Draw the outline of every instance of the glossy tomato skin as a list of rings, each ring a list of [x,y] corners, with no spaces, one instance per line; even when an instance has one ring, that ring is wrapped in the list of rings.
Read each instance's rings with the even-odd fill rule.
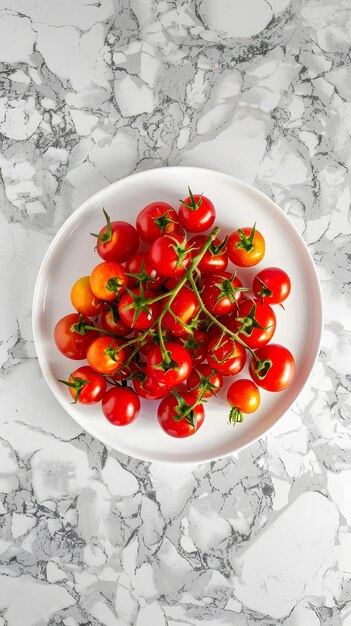
[[[117,340],[107,336],[103,336],[98,338],[89,345],[86,356],[89,364],[92,369],[98,373],[107,375],[116,372],[121,368],[124,360],[124,349],[118,350],[119,346],[123,344],[123,340]],[[114,349],[116,353],[112,356],[107,353]]]
[[[197,208],[195,210],[190,206],[194,205],[190,196],[185,199],[180,205],[178,210],[180,223],[188,232],[200,233],[205,231],[211,227],[215,221],[216,215],[215,207],[209,198],[199,194],[192,194]]]
[[[210,398],[216,395],[221,389],[223,385],[223,377],[218,372],[213,370],[208,364],[201,364],[193,368],[187,380],[187,387],[188,391],[195,395],[196,397],[200,397],[201,389],[196,387],[200,384],[201,378],[199,374],[204,377],[209,379],[209,383],[212,385],[212,389],[207,389],[202,397],[206,399]]]
[[[107,308],[105,303],[100,301],[93,293],[90,286],[90,276],[86,276],[78,279],[72,287],[70,294],[71,302],[74,308],[79,312],[88,317],[94,317],[98,315]]]
[[[112,309],[108,310],[103,312],[100,317],[100,327],[105,330],[113,333],[122,337],[125,337],[131,334],[131,329],[119,316],[118,311],[116,311],[115,317]]]
[[[145,373],[146,377],[144,380],[136,379],[133,380],[133,385],[136,392],[139,396],[145,399],[151,400],[155,400],[163,398],[170,393],[169,389],[167,387],[159,385],[155,379],[147,375],[146,368],[142,366],[141,370]]]
[[[137,252],[139,245],[139,238],[136,230],[130,223],[123,221],[112,221],[111,226],[112,231],[110,241],[105,243],[101,243],[101,239],[97,237],[97,245],[96,249],[100,257],[105,261],[110,261],[122,263]],[[107,226],[105,225],[100,231],[99,235],[104,235],[107,231]]]
[[[215,238],[212,245],[210,247],[205,253],[197,267],[200,271],[202,276],[219,272],[225,271],[228,264],[228,256],[226,250],[226,245],[217,252],[216,250],[222,243],[219,238]],[[193,259],[200,252],[207,240],[207,236],[203,235],[196,235],[190,239],[188,243],[191,249],[191,255]]]
[[[179,228],[179,220],[178,215],[171,205],[164,202],[153,202],[142,209],[137,218],[136,223],[137,231],[141,239],[147,243],[151,243],[160,236],[168,234],[177,233]]]
[[[219,373],[223,376],[229,376],[239,373],[244,367],[246,359],[246,353],[244,347],[228,335],[225,335],[218,346],[218,338],[212,339],[209,343],[207,356],[208,364]]]
[[[291,289],[291,283],[288,274],[283,270],[277,267],[269,267],[260,271],[255,277],[253,283],[253,291],[256,297],[262,301],[269,304],[280,304],[286,300],[290,293]]]
[[[276,317],[274,312],[270,305],[265,303],[261,304],[259,300],[255,299],[251,300],[246,300],[240,303],[238,311],[232,315],[227,327],[237,334],[242,324],[250,324],[250,312],[254,313],[254,319],[262,328],[246,325],[245,329],[246,335],[243,331],[238,333],[240,338],[252,349],[256,349],[265,346],[272,338],[275,332],[276,326]],[[239,320],[245,320],[244,322]]]
[[[162,320],[162,325],[176,336],[186,335],[187,331],[182,324],[189,324],[199,310],[199,304],[193,290],[184,285],[177,294],[169,307],[177,319],[175,319],[170,312],[166,312]]]
[[[165,371],[157,367],[163,362],[163,360],[160,346],[155,347],[147,356],[147,373],[152,377],[160,384],[170,388],[184,381],[189,375],[192,367],[192,363],[190,355],[188,351],[180,345],[176,343],[169,342],[165,344],[166,350],[170,353],[170,357],[177,365]]]
[[[125,264],[125,272],[128,274],[132,274],[141,275],[143,272],[146,276],[143,285],[146,289],[154,290],[161,286],[165,278],[159,275],[158,275],[155,269],[151,266],[147,252],[139,252],[131,257]],[[138,280],[130,276],[129,277],[129,287],[132,288],[138,285]]]
[[[124,426],[133,422],[138,416],[140,409],[140,401],[136,393],[128,387],[114,387],[106,392],[102,402],[102,407],[103,413],[108,421],[115,426]]]
[[[159,424],[166,434],[176,438],[183,438],[191,436],[195,434],[201,426],[204,420],[205,414],[204,409],[202,404],[196,405],[193,410],[194,416],[196,423],[196,429],[184,418],[179,421],[177,421],[173,418],[177,416],[176,410],[178,403],[177,398],[172,395],[169,395],[162,400],[159,406],[157,414]],[[181,392],[180,395],[189,406],[195,402],[196,398],[193,394],[185,392]]]
[[[242,267],[251,267],[259,263],[262,259],[265,253],[265,241],[263,235],[256,229],[252,242],[253,246],[252,250],[248,251],[240,247],[242,241],[240,235],[239,230],[241,230],[246,237],[249,238],[252,232],[252,227],[246,227],[233,232],[229,237],[227,244],[227,248],[229,259],[236,265]]]
[[[130,292],[123,295],[118,305],[119,314],[122,320],[131,328],[139,330],[145,330],[150,327],[159,316],[161,309],[160,301],[155,302],[147,305],[147,311],[141,310],[135,320],[134,319],[135,312],[137,311],[137,305],[133,296],[139,298],[141,295],[140,289],[135,289]],[[145,299],[152,299],[156,295],[152,292],[148,291],[143,292]],[[131,308],[125,308],[131,305],[134,306]]]
[[[214,316],[225,316],[231,313],[237,309],[237,306],[242,299],[243,293],[240,289],[242,288],[242,284],[237,276],[233,278],[229,272],[221,272],[209,276],[205,278],[202,284],[203,288],[202,295],[202,299],[205,306]],[[231,298],[217,285],[224,286],[230,283],[234,292]]]
[[[80,334],[71,330],[72,326],[79,323],[79,317],[78,313],[74,313],[65,316],[59,320],[55,327],[54,334],[54,341],[59,351],[68,358],[75,360],[82,360],[86,358],[87,350],[91,343],[100,336],[98,332],[89,330],[83,335]],[[83,321],[88,324],[92,325],[90,321],[87,317],[82,316]]]
[[[256,411],[260,404],[260,395],[259,390],[254,382],[249,379],[240,379],[235,381],[234,381],[228,389],[227,394],[227,399],[230,405],[236,408],[243,413],[250,414]]]
[[[174,234],[160,237],[152,243],[149,252],[149,259],[152,266],[161,276],[166,277],[182,276],[185,272],[185,269],[189,264],[191,260],[191,255],[189,251],[180,263],[174,247],[180,244],[188,248],[188,244],[184,244],[184,237],[176,233]]]
[[[294,376],[295,368],[295,364],[293,356],[287,348],[278,344],[268,344],[268,345],[254,352],[261,362],[267,361],[271,361],[272,365],[263,379],[263,371],[257,373],[256,359],[252,358],[249,369],[249,373],[256,384],[266,390],[276,392],[286,389],[290,384]]]
[[[88,366],[82,366],[71,373],[68,383],[75,384],[77,380],[85,380],[89,381],[81,389],[77,398],[76,397],[76,393],[73,387],[68,387],[71,397],[79,403],[88,405],[97,403],[101,401],[106,391],[106,387],[107,387],[105,379],[100,375],[95,372]]]
[[[103,262],[96,266],[93,270],[90,276],[90,283],[91,289],[95,296],[101,300],[107,301],[111,301],[115,300],[117,296],[123,293],[128,283],[128,278],[125,273],[124,268],[119,262]]]

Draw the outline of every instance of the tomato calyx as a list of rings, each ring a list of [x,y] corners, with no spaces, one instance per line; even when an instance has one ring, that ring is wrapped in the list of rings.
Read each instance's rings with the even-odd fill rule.
[[[74,332],[84,336],[86,333],[90,328],[90,326],[84,322],[82,315],[79,312],[79,321],[74,324],[70,327],[71,332]],[[85,327],[89,326],[89,328]]]
[[[184,268],[183,261],[188,257],[191,252],[192,248],[186,248],[187,243],[186,239],[180,242],[174,237],[170,235],[165,235],[175,243],[171,246],[175,253],[177,258],[175,268],[176,270],[180,266]]]
[[[198,210],[201,205],[203,201],[202,194],[199,194],[199,198],[198,201],[196,201],[192,192],[189,185],[188,185],[188,189],[190,201],[188,204],[186,201],[179,199],[180,203],[187,207],[189,210],[194,211]]]
[[[137,290],[130,290],[127,288],[125,288],[127,292],[133,300],[133,302],[123,307],[122,306],[122,310],[134,309],[133,319],[132,322],[132,326],[134,326],[140,314],[144,311],[148,316],[152,316],[152,312],[148,303],[148,301],[145,297],[144,290],[142,284],[140,284],[139,293],[134,292]]]
[[[184,398],[176,391],[171,391],[172,395],[177,399],[177,405],[175,408],[175,414],[172,416],[174,420],[178,422],[184,419],[193,427],[196,432],[197,426],[197,422],[195,413],[193,409],[194,409],[197,404],[199,404],[199,400],[197,400],[191,405],[187,404]]]
[[[103,213],[105,217],[107,229],[105,233],[98,233],[100,234],[91,233],[90,232],[91,236],[96,237],[98,241],[97,245],[95,246],[95,250],[102,245],[107,243],[111,241],[112,236],[112,232],[111,221],[109,216],[105,210],[106,209],[103,209]]]
[[[236,298],[236,293],[248,291],[248,288],[236,286],[232,284],[236,276],[236,271],[228,278],[223,278],[221,282],[214,284],[218,289],[220,293],[218,295],[214,304],[215,307],[222,298],[228,298],[232,303],[238,305]]]
[[[257,280],[259,281],[262,286],[260,290],[260,291],[257,292],[257,296],[260,297],[260,301],[262,305],[265,297],[272,297],[273,295],[273,293],[261,279],[257,276]]]
[[[176,371],[179,370],[179,363],[173,359],[171,357],[171,352],[170,352],[166,350],[163,354],[163,360],[158,364],[154,364],[153,363],[152,368],[156,370],[166,372],[172,369]]]
[[[248,253],[253,251],[255,248],[253,241],[255,235],[256,229],[256,223],[255,223],[251,231],[249,236],[247,237],[242,229],[238,229],[238,233],[240,237],[240,241],[236,243],[236,248],[244,249]]]
[[[236,332],[239,334],[243,334],[247,337],[251,337],[252,333],[255,328],[262,330],[267,330],[270,326],[265,327],[259,324],[255,317],[256,309],[256,303],[253,303],[248,316],[240,317],[234,319],[241,324]]]
[[[209,253],[213,256],[220,256],[225,254],[227,249],[227,246],[228,236],[227,236],[217,245],[216,246],[214,241],[212,241],[212,242],[208,249]]]
[[[125,284],[117,277],[112,277],[107,281],[106,285],[106,289],[111,292],[115,293],[117,295],[119,291],[119,289]]]
[[[137,281],[137,283],[136,287],[140,287],[143,285],[147,286],[147,283],[151,282],[155,282],[155,278],[146,272],[144,260],[143,260],[141,264],[141,268],[139,273],[130,273],[126,272],[126,276],[133,278]]]
[[[216,374],[216,370],[212,369],[209,375],[205,376],[196,368],[194,368],[200,380],[198,384],[194,387],[188,390],[191,393],[199,389],[201,392],[198,399],[202,399],[206,392],[210,392],[214,397],[218,391],[218,387],[211,382],[211,378]]]
[[[58,379],[58,381],[75,390],[75,396],[73,402],[70,404],[76,404],[78,401],[81,393],[86,384],[89,384],[91,381],[87,379],[82,379],[75,377],[71,375],[70,378],[74,382],[67,381],[60,379]]]
[[[234,427],[236,423],[242,423],[244,419],[244,417],[242,411],[236,407],[232,407],[229,414],[228,419],[228,423],[233,425]]]
[[[254,372],[258,379],[260,380],[264,380],[273,364],[272,360],[268,359],[264,359],[266,360],[260,360],[256,361],[256,363],[254,367]]]
[[[121,351],[121,347],[115,348],[113,348],[113,341],[111,341],[110,345],[104,350],[104,354],[109,356],[113,361],[118,362],[119,362],[118,355]]]
[[[153,219],[155,226],[164,234],[166,230],[168,225],[175,222],[176,221],[169,217],[169,212],[170,214],[171,209],[168,209],[164,214],[158,217],[154,218]]]

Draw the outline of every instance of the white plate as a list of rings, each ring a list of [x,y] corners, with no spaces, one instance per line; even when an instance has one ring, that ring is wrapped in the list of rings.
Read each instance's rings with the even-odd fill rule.
[[[123,453],[149,461],[174,462],[203,462],[226,456],[249,444],[265,433],[285,413],[295,400],[309,377],[319,351],[322,326],[322,303],[319,283],[313,261],[303,240],[280,208],[260,191],[226,174],[200,168],[182,167],[169,167],[142,172],[119,181],[100,191],[74,212],[57,233],[46,254],[38,274],[33,303],[33,331],[37,354],[44,375],[52,391],[65,410],[81,427],[106,444]],[[157,402],[143,401],[140,415],[134,423],[125,427],[113,427],[102,415],[100,406],[86,407],[71,404],[65,387],[56,380],[67,377],[81,362],[69,360],[59,354],[53,341],[53,329],[60,317],[71,312],[70,287],[80,276],[87,275],[100,260],[96,254],[90,232],[98,232],[103,223],[102,207],[115,219],[127,220],[133,223],[139,211],[148,203],[159,200],[165,201],[177,208],[179,198],[187,194],[188,185],[196,192],[209,196],[216,206],[218,225],[222,227],[221,236],[239,227],[250,226],[255,222],[266,239],[266,253],[263,261],[255,268],[239,270],[239,276],[245,285],[250,286],[254,275],[263,267],[278,266],[287,271],[291,279],[292,289],[284,310],[276,306],[277,328],[273,341],[288,347],[296,359],[296,373],[293,383],[286,391],[279,393],[262,392],[260,409],[233,428],[227,424],[228,408],[225,391],[207,403],[205,422],[197,434],[191,438],[177,440],[166,435],[159,426],[156,418]],[[246,369],[240,374],[245,376]]]

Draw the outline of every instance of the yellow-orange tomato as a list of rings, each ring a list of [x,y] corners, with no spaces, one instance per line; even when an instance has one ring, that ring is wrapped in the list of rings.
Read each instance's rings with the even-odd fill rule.
[[[92,291],[97,298],[106,301],[111,301],[115,300],[117,296],[125,291],[124,287],[128,284],[128,278],[125,273],[124,268],[119,262],[103,262],[96,266],[93,270],[90,277],[90,284]]]
[[[265,253],[265,242],[264,238],[254,225],[253,228],[246,227],[233,232],[229,237],[227,243],[227,250],[229,258],[235,265],[242,267],[250,267],[259,263],[262,259]]]
[[[85,276],[78,279],[72,287],[70,296],[73,307],[79,312],[88,317],[93,317],[98,315],[107,308],[106,305],[97,298],[92,291],[90,285],[90,276]]]

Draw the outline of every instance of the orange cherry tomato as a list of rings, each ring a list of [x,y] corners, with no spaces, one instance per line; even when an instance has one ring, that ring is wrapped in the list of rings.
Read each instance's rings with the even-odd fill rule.
[[[252,227],[247,227],[234,231],[229,237],[227,243],[227,252],[230,260],[236,265],[242,267],[250,267],[259,263],[262,259],[265,253],[265,241],[261,233],[257,230],[255,225]]]
[[[73,307],[79,312],[88,317],[93,317],[99,315],[106,307],[105,303],[101,302],[93,293],[90,286],[90,276],[86,276],[78,279],[74,284],[71,290],[70,296]]]
[[[124,267],[119,262],[103,262],[96,266],[93,270],[90,276],[90,284],[92,292],[98,299],[106,301],[114,301],[118,295],[124,292],[124,288],[128,283],[128,278],[125,273]]]

